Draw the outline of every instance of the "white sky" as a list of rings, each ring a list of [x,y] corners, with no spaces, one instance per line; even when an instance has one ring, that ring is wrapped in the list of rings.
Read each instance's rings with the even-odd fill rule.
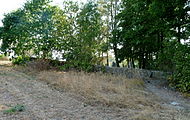
[[[2,22],[1,21],[4,17],[4,14],[8,13],[12,11],[22,7],[27,0],[1,0],[0,2],[0,26],[2,26]],[[63,0],[53,0],[53,2],[55,5],[59,5],[61,7]],[[88,0],[72,0],[75,1],[81,2],[85,2]]]

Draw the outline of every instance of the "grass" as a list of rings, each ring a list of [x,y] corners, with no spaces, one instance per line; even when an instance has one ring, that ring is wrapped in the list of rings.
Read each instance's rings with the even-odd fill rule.
[[[97,73],[74,72],[73,71],[67,72],[47,71],[43,71],[38,75],[38,79],[44,81],[48,83],[56,88],[75,93],[79,95],[83,96],[86,102],[92,105],[98,103],[100,103],[109,106],[114,106],[143,109],[141,108],[144,106],[150,106],[148,105],[157,106],[152,101],[149,97],[148,99],[147,96],[152,96],[152,94],[148,93],[144,88],[144,84],[143,80],[139,79],[128,79],[124,77],[120,76],[115,76],[107,74]]]
[[[161,115],[169,118],[173,117],[173,113],[177,113],[175,110],[162,106],[159,98],[158,98],[146,89],[144,85],[144,81],[140,79],[129,79],[125,77],[119,76],[115,76],[110,74],[96,73],[89,73],[73,71],[66,72],[53,70],[45,66],[46,64],[43,65],[43,68],[39,68],[40,64],[36,63],[34,64],[30,64],[26,67],[22,67],[16,68],[21,72],[23,72],[33,76],[35,79],[40,80],[46,82],[49,86],[57,89],[62,91],[71,93],[78,99],[83,101],[85,106],[91,105],[92,106],[104,106],[113,108],[125,109],[129,111],[131,120],[159,120]]]
[[[18,105],[15,106],[3,111],[4,113],[8,114],[12,114],[17,112],[21,112],[25,110],[25,106],[23,105],[18,104]]]
[[[157,120],[157,118],[153,118],[158,114],[161,114],[162,111],[167,112],[164,114],[172,113],[171,109],[164,108],[160,105],[159,100],[161,100],[152,94],[153,93],[148,92],[144,86],[144,81],[140,79],[128,79],[124,77],[120,76],[114,76],[109,74],[95,73],[76,72],[72,71],[68,72],[50,71],[42,71],[37,75],[37,79],[44,81],[50,85],[50,86],[60,90],[64,90],[66,92],[70,92],[74,94],[77,98],[78,99],[83,101],[86,103],[85,106],[87,105],[96,106],[104,106],[114,108],[126,109],[130,111],[133,111],[131,116],[131,120],[153,120],[153,119]]]
[[[154,102],[152,102],[157,100],[157,99],[154,95],[146,90],[144,86],[144,81],[140,79],[129,79],[125,77],[121,76],[115,76],[110,74],[96,73],[90,73],[80,72],[74,71],[64,72],[53,70],[46,69],[48,65],[44,64],[40,68],[41,64],[37,62],[33,63],[29,63],[26,67],[19,67],[18,70],[22,72],[24,72],[35,77],[35,78],[46,82],[51,86],[60,90],[62,90],[73,93],[79,96],[87,103],[92,105],[99,104],[99,103],[104,105],[111,106],[115,106],[119,107],[126,108],[142,109],[150,107],[155,108],[159,108],[160,106]]]

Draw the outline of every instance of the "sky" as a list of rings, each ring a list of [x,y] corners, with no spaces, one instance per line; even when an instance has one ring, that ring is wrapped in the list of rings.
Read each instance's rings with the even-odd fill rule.
[[[27,0],[1,0],[0,3],[0,26],[2,26],[2,19],[4,18],[4,14],[9,13],[10,13],[10,12],[22,7]],[[63,0],[53,0],[53,4],[55,5],[59,5],[61,7]],[[75,1],[81,2],[85,2],[88,0],[72,0]]]

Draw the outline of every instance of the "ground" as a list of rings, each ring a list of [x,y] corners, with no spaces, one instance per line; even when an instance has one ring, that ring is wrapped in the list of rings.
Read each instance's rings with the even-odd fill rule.
[[[149,92],[153,94],[160,99],[157,103],[162,109],[156,110],[149,114],[148,115],[152,117],[145,116],[138,113],[142,110],[131,109],[126,107],[122,108],[120,107],[104,106],[96,104],[97,105],[89,105],[81,100],[76,98],[76,96],[68,92],[63,91],[59,91],[51,87],[44,82],[37,79],[24,73],[15,70],[10,67],[5,66],[1,66],[0,69],[0,120],[155,120],[190,120],[190,102],[185,98],[178,93],[173,91],[168,88],[162,80],[151,80],[147,81],[145,85],[148,93]],[[25,105],[25,110],[21,112],[6,113],[3,111],[12,107],[16,105]]]

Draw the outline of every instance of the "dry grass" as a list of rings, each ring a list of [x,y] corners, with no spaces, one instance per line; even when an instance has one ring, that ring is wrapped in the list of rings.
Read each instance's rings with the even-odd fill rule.
[[[38,60],[34,61],[31,61],[26,64],[27,65],[21,66],[16,66],[18,65],[14,66],[14,69],[20,72],[22,72],[32,76],[35,76],[41,72],[39,71],[46,71],[50,69],[49,61],[45,60]]]
[[[81,96],[81,99],[85,101],[87,103],[92,105],[101,104],[108,106],[117,106],[123,108],[128,108],[142,110],[146,108],[146,110],[154,108],[156,108],[157,109],[161,107],[156,103],[157,100],[154,95],[144,89],[144,81],[140,79],[127,79],[126,77],[120,76],[115,76],[110,74],[96,73],[90,73],[80,72],[74,71],[64,72],[53,70],[49,70],[48,65],[49,64],[43,61],[38,61],[36,62],[32,62],[27,65],[27,67],[24,67],[18,66],[17,69],[18,70],[34,76],[38,79],[46,82],[51,86],[52,86],[57,89],[62,90],[69,92],[75,93],[79,96]]]
[[[51,86],[53,86],[57,88],[61,88],[67,91],[73,92],[83,96],[85,99],[85,101],[91,104],[100,103],[105,104],[103,105],[114,106],[125,107],[139,109],[143,109],[143,107],[154,106],[156,106],[155,105],[150,98],[151,94],[144,90],[144,83],[142,80],[138,79],[126,79],[125,77],[101,74],[102,73],[95,73],[73,72],[65,72],[47,71],[43,71],[38,75],[38,79],[48,82]]]
[[[144,87],[144,81],[140,79],[128,79],[124,77],[120,76],[115,76],[107,74],[99,73],[88,73],[73,71],[68,72],[64,72],[56,71],[56,69],[52,69],[47,61],[39,61],[31,62],[25,66],[20,66],[6,67],[0,66],[1,71],[12,71],[12,72],[16,70],[28,74],[23,77],[27,77],[31,80],[39,80],[43,81],[47,83],[52,87],[56,88],[60,90],[63,90],[68,93],[69,91],[69,95],[75,95],[71,97],[81,100],[92,106],[96,105],[97,110],[101,109],[105,110],[110,113],[114,116],[127,117],[128,120],[188,120],[189,116],[189,111],[180,110],[170,106],[165,101],[161,100],[154,95],[150,92]],[[7,109],[8,106],[0,105],[0,112]],[[13,74],[18,74],[20,72],[16,72]],[[0,63],[0,64],[4,65],[4,62]],[[5,72],[7,76],[12,74],[8,74]],[[108,105],[110,107],[104,107]]]
[[[3,111],[9,109],[9,107],[4,105],[1,105],[0,103],[0,111]]]
[[[40,66],[43,66],[39,69],[40,63],[36,63],[34,64],[30,64],[26,67],[17,67],[17,70],[21,71],[34,76],[39,80],[43,81],[49,84],[50,86],[60,90],[64,90],[64,91],[73,93],[77,99],[83,100],[84,102],[93,106],[96,105],[101,105],[127,109],[131,117],[128,119],[133,120],[160,120],[160,118],[168,119],[172,118],[174,113],[178,114],[175,110],[161,106],[160,99],[145,89],[144,85],[144,81],[140,79],[128,79],[124,77],[120,76],[114,76],[109,74],[97,73],[89,73],[73,71],[68,72],[64,72],[53,70],[46,70],[46,64]]]
[[[0,61],[9,61],[9,58],[7,57],[3,57],[5,56],[0,55]]]
[[[43,71],[38,74],[38,79],[46,82],[51,86],[55,88],[74,93],[78,99],[82,100],[87,104],[89,104],[93,106],[101,105],[106,106],[117,108],[121,108],[128,109],[131,114],[131,120],[157,120],[160,118],[158,114],[162,114],[163,111],[165,116],[166,113],[166,116],[170,114],[176,112],[170,109],[164,108],[160,105],[159,99],[151,93],[147,91],[144,87],[144,83],[143,80],[137,79],[128,79],[124,77],[98,73],[94,73],[74,72],[73,71],[67,72],[47,71]]]
[[[0,60],[0,65],[3,66],[12,66],[12,62],[7,60]]]

